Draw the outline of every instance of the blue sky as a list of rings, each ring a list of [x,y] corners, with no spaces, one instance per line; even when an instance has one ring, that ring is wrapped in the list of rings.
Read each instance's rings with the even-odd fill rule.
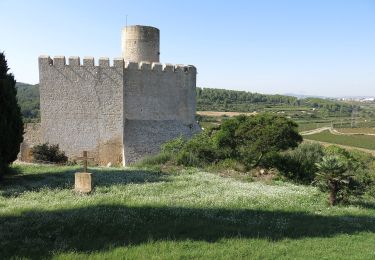
[[[38,83],[38,71],[37,58],[40,54],[73,56],[116,57],[121,56],[121,29],[125,24],[125,18],[128,14],[128,25],[138,24],[158,27],[161,31],[161,63],[194,64],[198,69],[198,86],[205,87],[233,89],[264,93],[289,93],[333,96],[356,95],[375,95],[375,0],[301,0],[215,1],[191,0],[187,1],[169,0],[107,1],[91,0],[32,0],[0,0],[2,31],[0,35],[0,51],[5,51],[10,66],[18,81],[33,83]]]

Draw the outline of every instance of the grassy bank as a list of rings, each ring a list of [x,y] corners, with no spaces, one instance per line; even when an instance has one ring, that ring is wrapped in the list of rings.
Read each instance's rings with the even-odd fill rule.
[[[375,240],[375,207],[371,203],[329,208],[326,204],[326,196],[313,187],[301,186],[279,182],[268,184],[257,182],[248,183],[190,169],[168,174],[153,170],[91,168],[96,186],[91,195],[77,195],[72,190],[75,167],[25,166],[15,166],[17,174],[6,178],[0,187],[0,258],[18,257],[37,258],[55,257],[60,259],[93,257],[97,259],[110,258],[140,258],[147,259],[176,258],[291,258],[375,258],[373,247]]]

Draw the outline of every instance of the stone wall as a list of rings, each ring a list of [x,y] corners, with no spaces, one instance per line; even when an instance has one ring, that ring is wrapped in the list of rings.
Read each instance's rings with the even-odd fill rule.
[[[111,67],[108,57],[99,59],[99,64],[95,66],[93,58],[84,58],[82,65],[78,57],[70,57],[67,65],[64,57],[59,56],[52,59],[47,56],[40,56],[39,61],[40,81],[41,131],[42,142],[48,142],[52,144],[59,144],[61,149],[72,159],[81,155],[85,149],[97,164],[105,165],[110,162],[114,164],[129,164],[145,156],[157,153],[162,143],[182,135],[188,137],[200,130],[195,121],[195,104],[196,70],[194,66],[174,65],[143,62],[139,63],[131,62],[125,62],[122,58],[114,60]]]
[[[18,160],[24,161],[27,162],[32,162],[31,149],[34,146],[42,143],[41,128],[41,127],[40,123],[28,123],[24,125],[24,133],[23,137],[24,139],[20,146],[20,151],[18,155]]]
[[[189,138],[200,129],[195,122],[195,106],[196,68],[192,66],[175,65],[143,62],[139,63],[127,62],[125,65],[124,98],[124,150],[125,164],[132,163],[147,155],[155,154],[160,151],[160,145],[167,141],[182,135]]]
[[[188,138],[192,137],[196,133],[200,131],[200,127],[196,123],[188,125],[183,124],[181,121],[173,120],[126,120],[125,123],[124,141],[125,153],[125,164],[127,165],[133,163],[146,156],[157,154],[160,150],[160,146],[164,143],[172,139],[182,136]]]
[[[47,56],[41,56],[39,60],[40,82],[40,100],[42,135],[43,141],[52,144],[59,144],[61,148],[71,158],[81,155],[83,150],[87,150],[90,157],[94,157],[96,162],[100,164],[121,164],[123,159],[123,99],[124,63],[123,59],[115,59],[112,67],[108,58],[99,58],[99,65],[95,66],[93,58],[84,58],[81,65],[79,57],[70,57],[67,65],[64,57],[56,57],[52,60]]]
[[[124,97],[124,115],[127,120],[175,120],[180,121],[187,125],[195,122],[195,100],[196,68],[193,66],[178,65],[174,66],[169,64],[163,65],[159,63],[153,63],[143,62],[139,63],[127,62],[125,66]]]

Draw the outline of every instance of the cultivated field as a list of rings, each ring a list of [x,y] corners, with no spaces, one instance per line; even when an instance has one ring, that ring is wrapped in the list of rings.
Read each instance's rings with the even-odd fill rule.
[[[16,166],[17,174],[6,178],[0,187],[0,259],[16,258],[99,259],[169,259],[184,258],[205,259],[209,258],[224,259],[296,259],[373,259],[375,255],[375,206],[369,202],[329,208],[326,203],[326,196],[313,187],[277,182],[270,184],[259,182],[249,183],[191,169],[168,174],[153,170],[127,169],[108,169],[92,168],[95,190],[89,195],[77,195],[72,190],[74,173],[78,167]]]
[[[334,144],[338,144],[342,145],[362,148],[371,150],[375,150],[375,136],[365,135],[342,135],[332,134],[329,130],[325,130],[325,131],[318,133],[304,136],[305,139],[320,141]]]
[[[339,128],[335,130],[339,131],[337,132],[348,134],[368,134],[375,135],[375,128]]]

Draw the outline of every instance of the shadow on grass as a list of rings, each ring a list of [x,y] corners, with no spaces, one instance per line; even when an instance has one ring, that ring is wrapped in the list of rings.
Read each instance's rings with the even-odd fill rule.
[[[293,239],[299,239],[307,237],[331,237],[342,234],[354,234],[360,232],[375,232],[375,218],[360,216],[324,216],[308,214],[303,212],[294,212],[251,210],[205,209],[170,207],[130,207],[111,205],[101,205],[92,207],[53,211],[34,211],[23,213],[17,216],[0,217],[0,258],[16,257],[41,258],[50,258],[54,252],[85,252],[104,251],[114,247],[136,245],[150,241],[166,240],[173,241],[193,240],[213,242],[225,238],[243,238],[268,239],[274,241],[286,238]]]
[[[0,195],[4,197],[18,196],[24,192],[31,191],[38,191],[44,188],[55,189],[72,189],[74,186],[74,176],[75,172],[83,171],[78,167],[53,167],[55,166],[45,167],[41,166],[37,173],[23,173],[21,168],[15,167],[13,168],[14,174],[5,176],[0,185]],[[105,168],[101,169],[97,168],[89,168],[89,172],[92,173],[94,187],[110,186],[118,184],[140,183],[164,181],[166,180],[165,175],[159,171],[148,170]]]

